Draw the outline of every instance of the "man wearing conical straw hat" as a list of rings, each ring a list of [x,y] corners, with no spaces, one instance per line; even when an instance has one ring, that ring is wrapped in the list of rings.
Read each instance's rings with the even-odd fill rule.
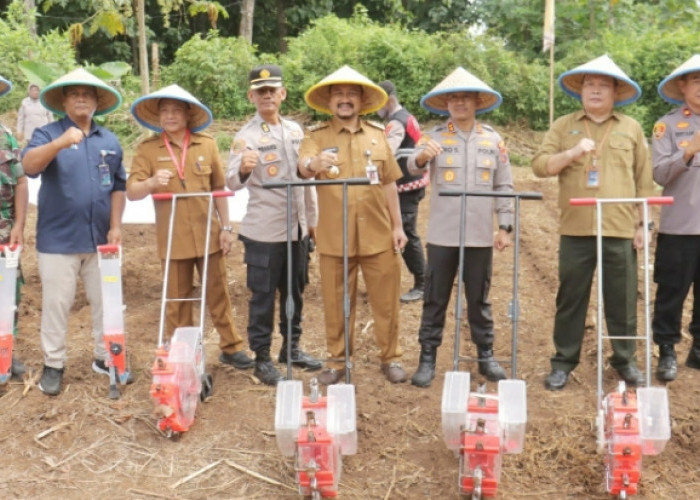
[[[675,380],[677,372],[677,363],[674,345],[681,342],[681,325],[684,301],[692,284],[694,286],[693,313],[689,330],[694,339],[686,360],[686,367],[700,369],[700,289],[700,215],[696,203],[700,187],[700,109],[700,55],[696,54],[677,68],[659,84],[658,91],[663,99],[678,107],[661,118],[654,126],[652,143],[653,171],[654,180],[663,187],[663,196],[674,196],[674,205],[662,206],[655,258],[654,277],[657,287],[652,325],[654,342],[659,345],[659,359],[656,374],[657,379],[663,382]]]
[[[418,368],[411,380],[417,387],[428,387],[435,375],[437,348],[441,345],[446,311],[459,265],[460,225],[461,198],[438,196],[441,190],[513,191],[512,174],[505,142],[493,128],[475,119],[476,115],[491,111],[500,105],[502,99],[499,93],[462,67],[458,67],[421,99],[421,106],[434,113],[448,116],[446,121],[422,136],[415,154],[408,159],[408,170],[413,173],[429,171],[433,188],[430,199],[430,217],[428,222],[426,283],[419,335],[421,349]],[[506,379],[506,373],[493,357],[494,326],[488,297],[492,270],[493,247],[500,251],[509,246],[513,220],[512,202],[506,198],[470,197],[467,203],[463,276],[458,278],[464,280],[472,342],[476,344],[479,363],[479,373],[492,381]],[[494,237],[494,213],[500,228]]]
[[[564,92],[582,102],[582,110],[558,118],[547,133],[532,161],[533,172],[539,177],[558,176],[560,216],[559,275],[560,286],[557,295],[553,339],[556,352],[551,359],[551,373],[546,377],[545,386],[551,390],[560,390],[565,386],[570,372],[578,366],[592,281],[596,266],[596,207],[569,207],[569,199],[578,197],[613,198],[639,198],[653,195],[651,164],[647,141],[639,123],[614,108],[635,102],[641,96],[641,89],[608,56],[604,55],[562,74],[558,80]],[[603,257],[605,264],[603,290],[608,336],[636,336],[637,313],[637,250],[643,246],[642,213],[631,204],[614,204],[606,207],[602,214]],[[643,383],[642,375],[636,366],[635,341],[611,340],[614,352],[609,361],[624,381],[633,386]]]
[[[400,252],[407,242],[402,226],[396,183],[402,174],[387,142],[381,125],[362,120],[359,116],[377,111],[386,103],[387,96],[383,89],[350,67],[344,66],[310,88],[305,95],[306,103],[315,110],[332,115],[331,119],[309,130],[300,147],[298,168],[301,176],[320,179],[369,177],[372,183],[367,186],[354,186],[348,189],[348,242],[350,306],[350,350],[353,346],[358,267],[362,270],[374,319],[374,334],[380,350],[381,370],[391,383],[401,383],[407,379],[400,362],[402,354],[399,343]],[[319,375],[319,382],[327,385],[337,383],[342,378],[345,352],[344,344],[343,287],[342,186],[318,186],[319,217],[317,237],[324,306],[327,349],[330,356],[326,370]]]
[[[293,187],[291,193],[291,227],[287,228],[287,191],[283,189],[264,189],[265,182],[298,181],[297,171],[298,151],[304,131],[297,123],[280,116],[280,107],[286,98],[286,89],[283,84],[281,67],[265,63],[252,69],[249,75],[248,99],[256,106],[256,115],[235,135],[226,174],[228,187],[234,190],[248,188],[249,196],[246,212],[239,230],[239,238],[245,246],[245,260],[247,268],[247,285],[251,292],[249,304],[248,336],[251,349],[255,352],[255,376],[266,385],[275,385],[284,378],[272,361],[270,353],[275,313],[275,298],[279,288],[280,333],[284,339],[277,359],[282,363],[287,363],[287,339],[291,338],[292,365],[311,371],[320,370],[323,363],[302,350],[299,345],[302,329],[303,294],[305,283],[308,233],[316,226],[317,215],[315,189],[311,186]],[[289,333],[285,300],[292,296],[294,306]],[[291,257],[287,251],[287,230],[292,232]],[[292,274],[291,289],[287,290],[288,272]],[[288,256],[292,264],[288,270]]]
[[[216,142],[211,136],[200,132],[212,122],[212,112],[191,94],[177,85],[171,85],[135,100],[131,108],[132,114],[139,123],[157,134],[143,141],[136,149],[127,183],[127,195],[130,200],[138,200],[155,193],[203,193],[225,189],[225,177]],[[175,298],[192,296],[194,269],[202,273],[205,251],[209,255],[206,297],[208,309],[214,325],[220,336],[220,361],[240,369],[252,368],[253,361],[246,355],[244,341],[235,328],[224,256],[230,251],[233,240],[226,197],[215,198],[212,213],[209,248],[205,248],[207,218],[209,203],[208,197],[186,197],[178,200],[173,230],[167,296]],[[194,325],[192,301],[172,302],[167,305],[164,331],[168,339],[177,327]],[[155,201],[157,242],[158,254],[165,267],[169,221],[172,207],[172,200]]]
[[[0,123],[0,193],[0,245],[24,245],[24,231],[28,202],[28,183],[20,159],[20,150],[17,140],[6,126]],[[10,374],[12,378],[21,380],[27,369],[13,351],[10,367]],[[24,283],[21,266],[18,264],[15,294],[15,305],[19,306],[21,298],[21,290]],[[12,88],[12,83],[0,76],[0,96],[6,95]],[[17,338],[19,317],[17,307],[14,313],[14,318],[12,335]]]
[[[63,118],[35,130],[23,154],[23,165],[26,173],[33,177],[41,175],[41,185],[38,197],[38,212],[36,244],[42,288],[41,344],[44,355],[44,366],[39,388],[48,395],[56,395],[60,392],[67,353],[66,339],[68,328],[68,316],[75,294],[78,275],[82,277],[92,313],[94,348],[92,370],[109,375],[105,362],[107,355],[103,341],[102,298],[96,246],[103,244],[121,244],[121,219],[124,208],[126,175],[122,160],[122,148],[112,132],[94,122],[93,116],[106,114],[118,108],[122,101],[120,93],[81,67],[57,79],[42,90],[40,99],[45,108]]]

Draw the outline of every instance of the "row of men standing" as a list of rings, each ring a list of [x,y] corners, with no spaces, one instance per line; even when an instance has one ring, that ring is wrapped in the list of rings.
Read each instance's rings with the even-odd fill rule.
[[[323,79],[305,94],[308,105],[333,117],[303,134],[297,124],[281,118],[278,111],[285,95],[280,68],[264,65],[251,71],[249,96],[258,113],[234,138],[229,167],[224,173],[213,138],[200,132],[211,122],[211,112],[195,98],[175,85],[136,100],[131,110],[138,121],[159,134],[139,145],[128,182],[125,178],[121,149],[113,135],[92,121],[92,115],[117,108],[122,100],[116,91],[80,69],[65,76],[42,91],[44,106],[67,117],[36,131],[22,156],[26,173],[42,176],[36,242],[43,288],[42,345],[45,360],[40,389],[49,394],[59,394],[66,356],[67,317],[78,274],[84,279],[93,312],[94,370],[104,374],[106,356],[101,341],[101,297],[95,287],[95,245],[120,242],[125,189],[129,198],[137,200],[157,191],[182,192],[248,187],[252,198],[239,235],[245,246],[251,295],[248,336],[256,360],[249,359],[233,324],[223,257],[229,252],[233,237],[225,204],[217,203],[212,232],[213,249],[202,249],[202,237],[189,234],[207,220],[201,206],[192,205],[177,214],[177,242],[184,243],[168,280],[176,297],[191,292],[194,268],[200,269],[205,251],[213,255],[208,293],[209,308],[221,339],[221,361],[243,369],[254,366],[259,379],[273,386],[281,377],[270,357],[276,289],[286,296],[286,205],[277,193],[261,189],[266,180],[369,176],[373,185],[352,188],[349,203],[349,246],[351,306],[350,346],[352,351],[357,271],[361,269],[367,286],[383,373],[392,384],[407,379],[400,362],[399,331],[400,257],[406,242],[396,181],[409,173],[417,182],[432,182],[422,321],[419,333],[421,354],[413,385],[428,387],[435,375],[436,358],[457,266],[458,211],[453,200],[437,196],[440,187],[513,191],[508,153],[498,133],[474,117],[500,105],[501,95],[461,67],[455,70],[420,101],[425,108],[449,118],[424,136],[400,170],[381,126],[360,119],[360,115],[384,109],[388,92],[347,66]],[[532,162],[536,175],[559,175],[561,201],[577,195],[582,188],[587,195],[640,197],[651,195],[651,168],[644,136],[637,122],[612,109],[640,97],[639,87],[605,55],[560,76],[561,88],[583,102],[583,110],[557,120]],[[549,389],[562,389],[578,360],[595,258],[592,242],[592,212],[572,212],[561,202],[560,280],[554,336],[556,351],[546,384]],[[469,205],[464,275],[470,331],[478,352],[479,372],[491,380],[505,379],[505,372],[493,358],[493,322],[488,298],[493,250],[509,246],[514,214],[509,201],[485,199]],[[328,385],[340,381],[344,354],[342,304],[341,190],[337,185],[319,188],[317,240],[323,293],[328,361],[318,380]],[[640,243],[640,227],[632,209],[620,208],[604,225],[605,260],[618,263],[606,282],[606,317],[610,334],[636,335],[636,248]],[[302,298],[307,237],[315,215],[306,207],[303,187],[295,192],[293,296],[297,305],[292,322],[292,363],[310,370],[320,369],[322,363],[300,349]],[[653,331],[663,350],[656,376],[675,379],[674,343],[680,340],[680,320],[675,318],[678,295],[686,295],[694,273],[679,292],[676,281],[668,286],[671,332]],[[688,62],[661,83],[684,96],[682,133],[687,133],[694,117],[692,94],[698,70]],[[632,341],[615,341],[611,364],[629,384],[641,383]],[[697,140],[663,142],[668,124],[655,126],[654,140],[670,149],[680,147],[692,165]],[[167,330],[193,323],[191,307],[180,304],[168,309]],[[164,259],[164,235],[169,207],[156,201],[159,254]],[[700,342],[695,341],[686,364],[700,366]],[[285,308],[280,304],[280,329],[287,339]],[[658,298],[655,325],[662,325],[663,300]],[[662,286],[666,276],[657,272],[655,279]],[[500,229],[493,235],[494,212]],[[277,360],[286,361],[286,345]],[[414,289],[420,290],[419,274]]]

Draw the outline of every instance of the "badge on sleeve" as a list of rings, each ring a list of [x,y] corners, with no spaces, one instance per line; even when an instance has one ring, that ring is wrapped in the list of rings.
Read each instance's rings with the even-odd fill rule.
[[[509,157],[507,149],[504,141],[499,141],[498,146],[500,154],[500,162],[505,164],[509,162]]]
[[[663,122],[657,122],[654,126],[653,131],[653,135],[654,139],[658,140],[664,137],[666,129],[666,124]]]
[[[235,139],[233,143],[231,148],[231,152],[235,154],[239,154],[240,153],[245,149],[246,145],[246,144],[245,140],[241,139]]]

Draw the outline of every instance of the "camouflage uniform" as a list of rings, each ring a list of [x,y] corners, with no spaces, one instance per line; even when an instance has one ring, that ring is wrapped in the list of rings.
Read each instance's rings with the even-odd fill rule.
[[[20,152],[18,144],[11,131],[4,126],[0,126],[0,243],[5,244],[9,243],[11,230],[15,222],[15,187],[19,178],[25,175],[20,160]],[[21,294],[21,288],[24,282],[20,266],[18,272],[16,291],[16,304],[19,305]],[[13,334],[17,335],[17,311],[15,311],[15,318]]]

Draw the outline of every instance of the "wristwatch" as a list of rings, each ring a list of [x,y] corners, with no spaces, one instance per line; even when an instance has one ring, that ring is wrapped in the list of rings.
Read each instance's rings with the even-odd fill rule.
[[[231,225],[221,226],[221,231],[226,231],[230,233],[233,233],[233,228]]]
[[[316,172],[310,168],[310,165],[313,159],[313,157],[308,157],[304,163],[304,168],[307,172],[315,174]]]
[[[507,233],[511,233],[513,230],[513,226],[509,224],[510,225],[499,225],[499,230],[503,230],[507,232]]]

